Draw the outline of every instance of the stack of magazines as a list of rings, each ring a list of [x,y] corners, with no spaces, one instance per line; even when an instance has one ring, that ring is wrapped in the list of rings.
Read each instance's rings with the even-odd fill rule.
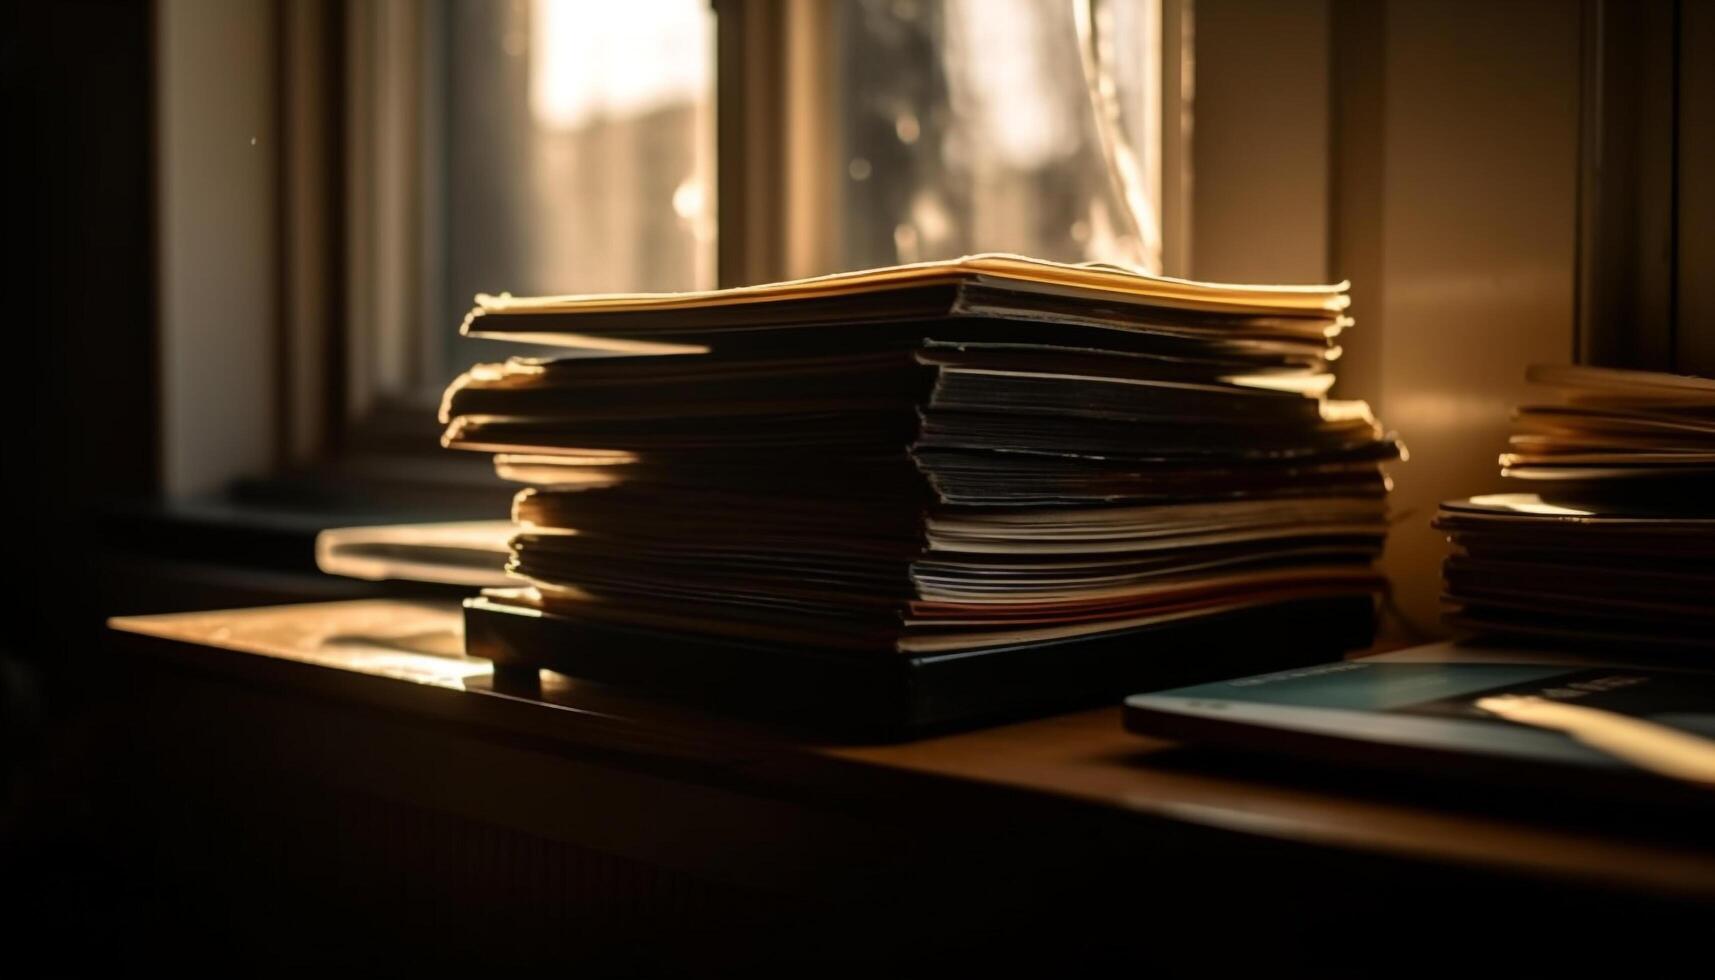
[[[462,328],[465,335],[563,347],[567,355],[478,366],[456,381],[443,398],[444,445],[495,454],[499,474],[519,483],[509,570],[520,587],[486,593],[485,606],[518,608],[619,636],[627,631],[879,657],[961,654],[1073,644],[1262,610],[1316,612],[1293,620],[1292,646],[1362,643],[1382,580],[1372,566],[1385,539],[1387,481],[1380,466],[1399,452],[1362,403],[1328,400],[1337,335],[1350,324],[1344,287],[1218,286],[1004,256],[981,256],[794,282],[690,294],[542,298],[482,297]],[[1223,651],[1133,644],[1133,659],[1202,660],[1218,675]]]
[[[1583,367],[1535,367],[1528,379],[1558,392],[1560,398],[1518,408],[1508,451],[1500,459],[1502,475],[1537,492],[1498,494],[1443,504],[1436,521],[1453,546],[1443,574],[1450,622],[1479,631],[1633,646],[1715,648],[1715,455],[1715,380],[1659,373]]]

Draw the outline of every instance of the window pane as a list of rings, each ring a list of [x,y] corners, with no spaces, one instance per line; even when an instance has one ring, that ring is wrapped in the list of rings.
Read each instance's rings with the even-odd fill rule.
[[[445,340],[449,372],[475,360],[517,353],[454,338],[453,330],[477,292],[550,293],[679,290],[714,286],[713,157],[713,16],[707,0],[529,0],[452,0],[446,20],[440,145],[444,147],[443,213],[444,263],[443,311],[429,327]]]
[[[838,70],[841,206],[845,219],[839,265],[849,268],[949,257],[984,251],[1011,251],[1064,261],[1120,261],[1160,271],[1160,0],[862,0],[839,5],[834,31]]]

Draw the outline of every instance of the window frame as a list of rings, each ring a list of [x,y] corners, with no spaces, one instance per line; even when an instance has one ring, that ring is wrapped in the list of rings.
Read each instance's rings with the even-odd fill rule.
[[[433,113],[420,112],[436,78],[445,25],[434,4],[392,0],[347,5],[334,0],[236,0],[271,38],[270,57],[239,67],[236,82],[272,91],[272,117],[262,121],[259,143],[273,149],[267,238],[273,280],[248,301],[268,314],[242,328],[276,357],[268,385],[229,386],[221,400],[252,405],[271,423],[251,436],[269,444],[261,470],[255,454],[213,454],[195,486],[167,484],[168,497],[214,492],[235,483],[340,466],[346,458],[396,457],[405,469],[436,447],[431,391],[411,382],[431,376],[433,355],[416,325],[436,311],[434,270],[444,263],[434,230],[440,223],[437,158],[421,151],[435,140]],[[718,284],[725,286],[797,277],[822,268],[833,201],[829,183],[808,176],[828,172],[832,121],[818,110],[831,94],[832,13],[826,5],[798,0],[709,0],[716,19],[715,156]],[[1166,107],[1164,127],[1163,220],[1169,271],[1189,275],[1189,114]],[[1163,36],[1181,42],[1164,46],[1163,105],[1182,107],[1190,97],[1191,0],[1162,0]],[[161,0],[160,8],[184,12],[205,0]],[[447,467],[424,466],[424,480],[440,480]],[[181,244],[163,236],[166,253]]]

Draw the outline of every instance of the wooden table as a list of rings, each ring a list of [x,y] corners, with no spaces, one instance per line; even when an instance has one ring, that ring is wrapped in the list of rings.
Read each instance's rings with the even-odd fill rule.
[[[544,672],[537,697],[495,691],[489,662],[462,656],[461,616],[455,606],[379,600],[128,618],[113,621],[139,672],[138,742],[171,834],[188,808],[213,807],[229,850],[290,880],[294,903],[343,894],[353,916],[409,908],[405,919],[441,916],[483,935],[559,928],[609,937],[694,921],[698,954],[749,955],[760,924],[800,923],[780,949],[827,949],[811,939],[862,921],[869,949],[897,950],[932,935],[965,952],[1016,939],[1021,927],[1077,921],[1084,939],[1112,952],[1135,947],[1139,913],[1167,940],[1219,921],[1265,936],[1437,907],[1557,916],[1570,907],[1657,923],[1706,913],[1715,900],[1715,849],[1709,836],[1666,818],[1571,811],[1565,803],[1459,789],[1220,756],[1126,734],[1114,706],[897,744],[847,744],[655,703]],[[364,871],[312,870],[335,852]],[[1098,919],[1121,934],[1088,932]]]

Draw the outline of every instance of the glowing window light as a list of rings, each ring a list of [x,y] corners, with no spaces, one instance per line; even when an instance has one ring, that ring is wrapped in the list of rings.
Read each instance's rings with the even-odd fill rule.
[[[541,127],[576,128],[595,118],[635,117],[667,106],[697,102],[703,95],[712,67],[708,41],[706,0],[628,0],[623,4],[592,0],[533,0],[531,7],[529,91],[532,114]]]

